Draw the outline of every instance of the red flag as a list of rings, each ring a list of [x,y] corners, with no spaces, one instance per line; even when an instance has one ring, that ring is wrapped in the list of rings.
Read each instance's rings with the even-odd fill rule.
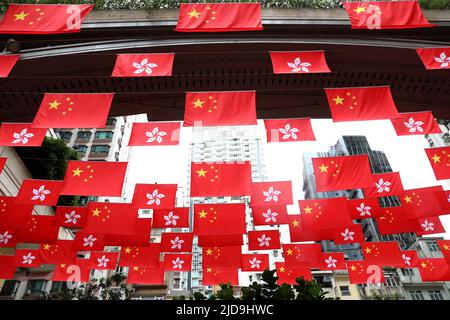
[[[56,209],[56,214],[55,219],[60,226],[67,228],[81,228],[85,225],[88,213],[88,207],[70,206],[58,206]]]
[[[171,76],[172,72],[173,62],[175,54],[173,53],[154,53],[150,54],[118,54],[111,77],[138,77],[161,76]]]
[[[419,259],[418,267],[421,278],[423,282],[449,281],[450,281],[450,266],[445,259],[439,258],[432,258],[428,259]]]
[[[164,283],[164,268],[159,266],[157,267],[133,266],[129,268],[127,280],[126,280],[128,284],[132,284],[163,285]]]
[[[252,209],[253,223],[255,226],[262,225],[274,225],[287,224],[289,223],[288,218],[287,210],[286,206],[269,206],[271,207],[263,206],[265,207],[254,206]]]
[[[446,233],[446,231],[442,224],[441,219],[437,216],[435,217],[421,218],[417,220],[417,221],[420,226],[420,231],[415,233],[419,236],[428,235],[433,234]]]
[[[267,142],[284,142],[307,141],[314,141],[316,140],[311,124],[311,118],[298,118],[296,119],[276,119],[264,120],[264,123],[266,131]]]
[[[0,34],[48,34],[71,33],[80,32],[82,22],[95,5],[83,4],[77,5],[45,4],[9,4],[6,12],[0,24]]]
[[[202,247],[202,261],[203,267],[233,267],[238,268],[241,266],[242,258],[241,250],[242,250],[241,246],[228,246],[224,247]]]
[[[367,263],[380,265],[385,266],[391,266],[395,267],[400,266],[404,264],[399,247],[398,243],[394,241],[387,242],[375,242],[361,243],[361,249],[363,252],[365,259]]]
[[[181,123],[179,122],[148,122],[146,123],[133,123],[132,131],[129,139],[128,146],[151,146],[174,145],[179,145],[179,139]]]
[[[294,215],[288,215],[289,223],[290,242],[316,241],[327,240],[332,240],[334,237],[334,230],[332,229],[308,230],[304,230],[300,214],[296,214]]]
[[[104,248],[105,236],[101,234],[96,234],[87,232],[79,231],[76,234],[75,239],[73,243],[73,247],[72,247],[74,251],[102,251]]]
[[[404,191],[402,183],[400,176],[398,172],[391,172],[387,173],[375,174],[372,176],[373,180],[373,187],[364,189],[364,194],[365,198],[369,198],[390,196],[394,196],[403,193]]]
[[[49,180],[43,180],[25,179],[23,182],[16,198],[16,202],[22,204],[52,206],[57,204],[59,196],[63,183],[63,181]]]
[[[353,260],[351,261],[347,261],[347,266],[349,278],[351,284],[374,284],[378,283],[379,284],[384,282],[385,280],[383,271],[381,267],[377,265],[371,264],[363,260]]]
[[[278,277],[277,284],[281,285],[285,283],[288,284],[296,284],[296,279],[302,277],[306,280],[312,280],[312,276],[311,271],[309,266],[288,266],[282,262],[275,262],[277,277]]]
[[[17,227],[22,228],[26,228],[33,211],[33,205],[27,205],[15,203],[15,197],[0,196],[0,225],[3,227],[8,227],[15,228]]]
[[[258,250],[269,250],[280,249],[280,234],[278,230],[266,230],[262,231],[248,231],[248,247],[250,251]]]
[[[175,30],[181,32],[225,32],[236,31],[259,30],[263,30],[261,19],[261,7],[259,3],[181,3],[178,22]]]
[[[420,231],[419,226],[416,220],[408,219],[407,213],[407,209],[403,206],[394,207],[382,208],[379,215],[376,218],[378,228],[381,235],[385,235],[403,233],[411,232]]]
[[[390,87],[385,86],[383,87],[363,87],[341,88],[329,88],[325,89],[332,116],[334,122],[349,121],[380,120],[400,117],[395,105],[390,91]]]
[[[302,223],[302,227],[306,230],[329,229],[342,227],[346,227],[352,224],[352,221],[347,206],[347,200],[344,196],[339,198],[329,198],[305,200],[299,200],[299,204],[301,213],[300,217]]]
[[[360,2],[344,2],[344,7],[350,19],[352,29],[401,29],[416,28],[433,27],[434,25],[430,24],[424,16],[417,0],[412,1],[402,1]]]
[[[190,195],[192,197],[226,196],[236,196],[249,195],[251,192],[251,165],[248,161],[241,163],[209,163],[201,162],[197,163],[193,162],[191,164],[191,172]]]
[[[4,255],[0,255],[0,279],[7,280],[13,279],[16,269],[16,265],[15,260],[16,262],[16,257],[14,256]]]
[[[152,243],[145,247],[127,246],[122,246],[120,257],[119,266],[139,266],[137,267],[150,266],[155,267],[159,266],[160,260],[160,243]]]
[[[370,198],[368,199],[353,199],[347,201],[348,207],[352,220],[355,220],[371,218],[378,216],[381,209],[379,202],[377,198]]]
[[[415,135],[434,134],[438,134],[443,132],[438,125],[431,111],[426,112],[400,113],[398,118],[390,119],[398,136],[407,135]]]
[[[216,285],[229,283],[235,286],[239,285],[239,279],[238,277],[239,273],[236,267],[229,268],[231,267],[203,267],[203,277],[202,281],[203,285],[209,285],[214,286]]]
[[[64,263],[56,265],[55,270],[53,274],[52,281],[70,282],[81,283],[86,283],[90,281],[89,259],[76,259],[75,263],[71,264]]]
[[[165,254],[164,257],[164,270],[167,271],[191,271],[192,258],[192,254],[182,254],[176,253],[178,254]]]
[[[286,265],[290,266],[301,265],[306,263],[313,267],[321,267],[323,264],[323,258],[321,246],[320,244],[282,244],[283,254],[285,259]]]
[[[255,91],[232,91],[228,92],[186,92],[184,121],[183,126],[226,126],[253,125],[257,125]]]
[[[326,252],[328,253],[323,253],[323,266],[319,269],[324,270],[347,270],[344,253],[330,253]]]
[[[107,234],[105,237],[105,242],[104,242],[106,246],[145,246],[149,245],[150,239],[151,228],[152,220],[151,218],[138,218],[137,217],[134,232],[131,237],[130,234]]]
[[[325,57],[324,51],[320,50],[316,51],[301,51],[279,52],[275,52],[273,51],[269,52],[271,58],[273,69],[275,74],[285,74],[308,73],[324,73],[331,72],[327,64]]]
[[[161,209],[169,209],[173,208],[175,204],[175,200],[177,189],[177,184],[136,184],[133,197],[132,206],[136,208]]]
[[[368,188],[373,186],[373,182],[368,155],[355,155],[353,156],[323,157],[321,158],[312,158],[317,192],[323,192],[341,190],[364,188]]]
[[[194,235],[229,235],[242,234],[246,232],[245,213],[246,207],[244,203],[239,203],[235,204],[194,204]]]
[[[235,246],[242,246],[243,244],[243,234],[237,234],[235,235],[200,235],[197,237],[198,241],[198,246],[201,247],[212,247]]]
[[[32,126],[36,128],[105,128],[108,115],[114,94],[110,93],[46,93],[42,101],[38,111],[33,121]]]
[[[405,193],[399,196],[401,202],[407,211],[406,214],[410,219],[437,216],[444,214],[450,213],[450,204],[447,199],[446,195],[441,186],[435,186],[433,187],[419,188],[415,189],[405,190]]]
[[[5,55],[0,55],[0,78],[4,78],[8,77],[9,74],[18,60],[20,59],[20,55],[11,54],[7,55],[3,54]]]
[[[437,180],[443,180],[450,179],[450,147],[440,147],[436,148],[431,148],[425,149],[426,154],[429,160],[434,173]]]
[[[103,251],[99,252],[91,252],[90,255],[90,269],[103,270],[114,270],[116,267],[119,254],[118,252],[108,252]]]
[[[153,209],[153,221],[152,228],[189,228],[189,208],[185,208],[179,207],[181,208],[165,209]]]
[[[416,250],[407,250],[405,251],[401,251],[401,256],[403,261],[403,265],[398,267],[402,268],[413,268],[418,266],[419,260],[418,255]]]
[[[174,233],[162,233],[161,240],[161,245],[160,252],[192,252],[193,233],[172,232]]]
[[[251,184],[251,202],[252,206],[284,205],[289,205],[293,204],[292,187],[292,181],[279,181],[277,182],[255,182]]]
[[[23,243],[56,243],[58,238],[59,230],[59,226],[55,226],[54,220],[54,216],[33,215],[29,217],[25,228],[17,228],[16,233],[17,241]]]
[[[268,271],[269,267],[269,255],[267,254],[242,254],[242,262],[241,271],[256,272],[261,272],[267,269]]]
[[[360,224],[354,224],[346,227],[343,227],[335,229],[334,230],[335,233],[334,242],[336,245],[356,243],[361,243],[365,242],[365,239],[362,228]]]
[[[0,157],[0,173],[2,172],[7,160],[8,159],[4,157]]]
[[[0,226],[0,248],[4,247],[9,248],[15,248],[17,243],[17,239],[14,228],[12,228]]]
[[[445,69],[450,68],[450,47],[445,47],[441,48],[421,48],[415,49],[425,67],[427,70],[440,69]]]
[[[0,146],[12,146],[17,147],[28,146],[41,146],[47,132],[48,128],[32,128],[30,123],[2,123],[0,127]]]
[[[444,258],[446,259],[449,264],[450,262],[450,240],[438,240],[436,241],[439,247],[440,248]]]
[[[15,258],[16,256],[15,264],[17,267],[32,268],[39,268],[42,263],[42,259],[41,259],[39,250],[23,249],[17,249],[15,252]]]
[[[88,214],[83,231],[87,232],[105,234],[127,234],[132,235],[135,233],[138,216],[138,210],[134,208],[128,203],[91,202],[88,203]]]
[[[60,194],[65,195],[101,196],[121,196],[128,162],[107,162],[85,161],[69,161],[68,164],[64,180],[64,184]]]
[[[77,256],[76,251],[72,251],[74,240],[59,240],[54,244],[44,244],[40,246],[40,255],[42,259],[42,263],[47,264],[74,264]]]

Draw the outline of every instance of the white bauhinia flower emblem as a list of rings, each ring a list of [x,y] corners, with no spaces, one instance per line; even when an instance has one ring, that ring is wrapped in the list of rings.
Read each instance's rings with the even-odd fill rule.
[[[411,261],[411,257],[407,256],[406,254],[402,254],[402,258],[405,264],[405,265],[410,266],[411,264],[410,259]]]
[[[94,242],[98,240],[92,235],[87,236],[89,237],[84,237],[83,240],[84,240],[83,247],[88,246],[88,247],[92,247],[94,246]]]
[[[10,235],[8,231],[6,231],[2,234],[0,234],[0,244],[7,244],[12,237],[12,235]]]
[[[276,223],[276,218],[278,215],[279,214],[275,212],[270,209],[266,210],[268,211],[262,213],[262,215],[265,219],[265,223],[270,222]]]
[[[251,260],[249,260],[250,266],[253,269],[258,269],[260,268],[261,260],[259,260],[255,257]]]
[[[184,261],[178,257],[174,260],[172,260],[173,268],[174,269],[182,269],[182,267],[184,263]]]
[[[266,197],[265,200],[266,202],[275,201],[273,202],[278,202],[278,196],[283,192],[276,190],[271,186],[267,191],[263,191],[263,195]]]
[[[25,128],[19,133],[15,132],[13,135],[14,140],[10,143],[17,144],[21,143],[24,144],[24,145],[28,143],[30,138],[34,137],[34,135],[33,133],[29,133],[27,128]]]
[[[44,201],[47,195],[51,193],[50,191],[45,189],[45,185],[42,185],[38,188],[40,189],[33,189],[33,198],[32,196],[31,200],[37,200]]]
[[[369,206],[367,206],[363,203],[361,203],[359,207],[356,207],[356,209],[360,214],[360,216],[371,216],[371,211],[369,210],[373,209]]]
[[[291,138],[295,140],[297,140],[297,134],[300,130],[294,127],[290,127],[292,126],[290,124],[286,124],[284,128],[279,128],[279,132],[284,135],[281,138],[285,140]]]
[[[111,259],[108,259],[104,254],[102,257],[97,259],[98,261],[98,267],[107,267],[107,265],[110,260]]]
[[[425,220],[421,225],[425,232],[426,231],[434,231],[434,223],[432,222],[427,221],[429,220]]]
[[[292,62],[288,62],[287,65],[291,68],[292,68],[291,72],[309,72],[310,70],[308,69],[312,64],[308,62],[302,62],[300,58],[299,57],[295,58],[295,59],[293,63]]]
[[[165,224],[166,226],[171,225],[175,226],[177,225],[177,221],[179,218],[179,216],[174,214],[172,210],[169,214],[164,216]]]
[[[336,268],[336,266],[337,260],[335,259],[331,256],[329,256],[326,260],[325,258],[325,263],[326,263],[328,268],[332,268],[330,267]]]
[[[134,74],[140,74],[144,72],[148,74],[148,75],[152,74],[153,71],[152,68],[155,68],[159,66],[155,63],[149,62],[147,58],[145,58],[139,63],[135,62],[133,63],[133,67],[137,69],[134,72]]]
[[[424,131],[422,127],[421,126],[425,123],[421,121],[415,121],[414,118],[410,117],[408,120],[408,122],[404,122],[405,127],[408,128],[410,133],[418,132],[422,133]]]
[[[443,53],[440,53],[439,57],[434,57],[434,60],[439,63],[441,68],[445,68],[450,66],[450,56],[448,57],[447,57],[445,52],[441,52]]]
[[[271,238],[266,236],[265,234],[262,234],[261,238],[257,238],[260,247],[266,246],[269,247]]]
[[[23,264],[27,264],[31,265],[33,262],[33,261],[36,257],[32,255],[31,251],[30,253],[27,253],[29,254],[23,256],[23,260],[22,262]]]
[[[342,237],[343,235],[344,241],[353,241],[354,239],[353,234],[354,236],[355,232],[351,231],[350,232],[348,228],[347,228],[341,233]]]
[[[156,189],[151,193],[147,193],[147,195],[146,195],[149,201],[146,203],[149,205],[155,204],[158,206],[160,205],[161,201],[160,199],[164,198],[166,196],[163,194],[159,194],[158,189]]]
[[[148,138],[146,142],[150,143],[155,141],[158,143],[162,143],[163,141],[163,137],[167,135],[167,133],[163,131],[159,131],[159,127],[155,127],[152,131],[148,131],[145,133]]]
[[[171,244],[172,244],[171,249],[181,249],[182,247],[183,242],[184,244],[184,240],[180,239],[177,235],[173,240],[170,240]]]
[[[384,181],[381,177],[377,183],[375,183],[377,190],[378,193],[388,192],[390,191],[390,187],[392,184],[392,183],[388,181]]]
[[[65,216],[66,220],[65,223],[67,224],[71,223],[76,224],[78,219],[81,217],[79,214],[77,214],[75,210],[74,210],[69,213],[66,213]]]

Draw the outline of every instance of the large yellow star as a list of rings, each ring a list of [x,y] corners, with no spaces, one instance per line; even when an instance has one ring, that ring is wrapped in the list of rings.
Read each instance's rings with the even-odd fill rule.
[[[199,12],[195,10],[197,9],[193,9],[192,11],[188,13],[189,17],[189,18],[193,18],[194,17],[198,19],[200,14],[203,12]]]
[[[66,266],[66,264],[60,264],[60,268],[64,269]]]
[[[46,244],[42,247],[44,247],[44,250],[49,250],[50,249],[50,245],[48,244]]]
[[[305,209],[304,207],[305,214],[311,214],[312,212],[312,207],[311,209],[308,205]]]
[[[101,212],[97,207],[96,209],[92,211],[92,215],[95,216],[99,216]]]
[[[200,211],[199,214],[200,218],[206,218],[207,212],[204,210]]]
[[[138,271],[139,269],[139,267],[133,267],[133,271]]]
[[[201,168],[201,169],[197,171],[198,175],[198,177],[206,177],[206,175],[207,171],[203,170],[203,168]]]
[[[208,248],[206,251],[207,256],[208,255],[212,255],[213,250]]]
[[[343,105],[344,98],[339,97],[339,95],[337,95],[336,98],[335,98],[331,100],[335,101],[335,105],[343,104],[341,105]]]
[[[450,246],[446,244],[445,243],[443,247],[445,251],[449,251],[450,250]]]
[[[411,203],[412,202],[412,198],[407,195],[404,197],[404,199],[406,203]]]
[[[362,12],[366,12],[366,7],[357,7],[357,9],[353,10],[358,14],[360,14]]]
[[[428,265],[424,262],[421,263],[422,268],[426,268],[427,266]]]
[[[435,162],[433,163],[441,162],[441,156],[439,156],[436,154],[434,154],[432,158],[432,160]]]
[[[369,254],[371,253],[372,249],[368,247],[366,247],[365,250],[366,253]]]
[[[292,255],[293,251],[290,249],[289,248],[286,252],[287,255]]]
[[[351,269],[352,271],[356,271],[356,267],[353,265],[351,265]]]
[[[73,171],[73,175],[74,177],[76,176],[80,177],[82,172],[84,171],[79,169],[81,168],[77,167],[75,170],[71,170]]]
[[[130,247],[126,247],[125,249],[125,253],[130,254],[131,252],[131,248]]]
[[[15,18],[15,21],[19,20],[24,21],[25,17],[29,15],[30,14],[28,14],[23,11],[22,11],[18,14],[14,14]]]
[[[293,221],[292,222],[292,223],[294,227],[298,227],[299,225],[299,221],[295,220]]]
[[[329,166],[325,166],[325,164],[322,164],[319,168],[321,173],[325,172],[329,172],[328,171]]]
[[[285,272],[285,269],[282,265],[279,269],[279,272],[282,272],[280,273]]]
[[[61,105],[61,103],[60,103],[55,99],[53,102],[49,103],[50,107],[49,106],[49,110],[53,109],[57,110],[59,105]]]
[[[206,102],[202,101],[198,98],[197,100],[193,102],[194,106],[194,108],[203,108],[203,104]]]

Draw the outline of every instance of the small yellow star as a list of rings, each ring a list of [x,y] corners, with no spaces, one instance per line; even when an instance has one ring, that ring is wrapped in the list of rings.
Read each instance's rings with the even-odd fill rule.
[[[321,173],[325,172],[329,172],[327,171],[329,167],[330,166],[325,166],[323,163],[319,168]]]
[[[312,207],[311,209],[308,205],[305,209],[304,207],[305,214],[311,214],[312,212]]]
[[[447,251],[450,250],[450,246],[446,244],[444,244],[443,248],[445,248],[443,249]]]
[[[139,267],[133,267],[133,271],[138,271],[139,269]]]
[[[206,175],[207,171],[203,170],[203,168],[201,168],[201,169],[197,171],[198,175],[198,177],[206,177]]]
[[[199,12],[195,10],[197,9],[193,9],[192,11],[188,13],[189,17],[189,18],[193,18],[194,17],[198,19],[200,14],[203,12]]]
[[[411,203],[412,202],[412,198],[407,195],[404,197],[404,199],[406,203]]]
[[[337,95],[336,98],[335,98],[331,100],[335,101],[335,105],[343,104],[341,105],[343,105],[344,98],[339,97],[339,95]]]
[[[203,104],[206,102],[202,101],[198,98],[197,100],[193,102],[194,106],[194,108],[203,108]]]
[[[199,214],[200,218],[206,218],[207,212],[204,210],[200,211]]]
[[[358,14],[360,14],[362,12],[366,12],[366,7],[357,7],[357,9],[353,10]]]
[[[22,11],[18,14],[13,15],[15,16],[15,20],[13,21],[15,21],[19,20],[24,21],[25,17],[29,15],[30,14],[28,14],[23,11]]]
[[[210,273],[212,272],[212,268],[207,268],[207,272]]]
[[[61,103],[60,103],[55,99],[53,102],[49,103],[50,107],[49,106],[49,110],[53,109],[57,110],[59,105],[61,105]]]
[[[92,215],[95,216],[99,216],[101,212],[97,207],[96,209],[92,211]]]
[[[77,167],[75,170],[71,170],[73,171],[73,175],[74,177],[76,176],[80,177],[82,172],[84,171],[79,169],[81,168]]]
[[[441,162],[441,156],[439,156],[436,154],[434,154],[432,158],[432,160],[435,162],[433,163]]]

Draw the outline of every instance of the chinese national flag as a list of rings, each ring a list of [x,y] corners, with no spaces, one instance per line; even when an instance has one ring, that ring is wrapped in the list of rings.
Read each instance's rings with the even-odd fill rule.
[[[419,262],[419,258],[416,250],[408,250],[404,251],[401,251],[401,256],[403,261],[403,265],[398,266],[401,268],[412,268],[417,267],[417,266]]]
[[[162,233],[161,240],[161,245],[160,252],[192,252],[193,233],[172,232],[174,233]]]
[[[75,263],[71,264],[63,263],[56,265],[52,280],[54,281],[69,282],[82,283],[86,283],[90,281],[89,259],[76,259]]]
[[[425,149],[426,154],[429,160],[434,173],[437,180],[443,180],[450,179],[450,147],[440,147],[436,148],[431,148]]]
[[[90,269],[103,270],[114,270],[116,267],[118,259],[119,253],[117,252],[108,252],[102,251],[100,252],[91,252],[90,255],[90,260],[89,267]]]
[[[82,22],[95,5],[83,4],[78,5],[44,4],[9,4],[6,12],[0,24],[0,34],[48,34],[71,33],[80,32]]]
[[[84,226],[83,231],[88,232],[104,234],[126,234],[133,235],[136,230],[136,226],[138,218],[138,210],[134,208],[128,203],[91,202],[88,203],[88,213],[85,226]]]
[[[404,264],[399,247],[398,243],[393,241],[388,242],[369,242],[361,244],[361,249],[363,252],[365,259],[367,263],[380,265],[385,266],[392,266],[394,267],[401,266]]]
[[[212,267],[208,266],[208,267],[203,266],[203,280],[202,278],[203,285],[215,286],[216,285],[229,283],[235,286],[239,285],[239,279],[238,277],[239,273],[237,267],[222,267],[218,266]]]
[[[403,29],[416,28],[433,27],[434,25],[430,24],[424,16],[417,0],[412,1],[406,1],[356,2],[344,2],[344,7],[350,19],[352,29]]]
[[[128,284],[156,285],[164,285],[164,267],[162,266],[155,267],[139,266],[131,266],[129,269],[127,280],[126,280]]]
[[[345,256],[344,253],[338,253],[332,252],[334,253],[330,253],[326,252],[328,253],[323,253],[323,266],[319,269],[324,270],[345,270],[347,269],[345,260]]]
[[[398,136],[407,135],[417,135],[432,134],[436,134],[443,133],[436,121],[431,111],[426,112],[400,113],[398,118],[391,119],[394,128]]]
[[[352,156],[325,157],[319,158],[312,158],[313,165],[316,184],[317,192],[322,192],[353,189],[373,187],[373,180],[370,167],[369,159],[367,155],[356,155]]]
[[[436,217],[421,218],[417,220],[417,222],[420,226],[420,231],[416,232],[417,235],[420,236],[433,234],[446,233],[444,226],[443,226],[439,216],[434,216]]]
[[[280,249],[280,235],[279,230],[266,230],[262,231],[248,231],[248,247],[250,251],[271,250]]]
[[[152,146],[175,145],[179,145],[179,141],[181,122],[147,122],[145,123],[133,123],[132,131],[129,139],[128,146]]]
[[[251,165],[248,161],[241,163],[219,163],[205,162],[191,163],[191,178],[190,197],[196,197],[223,196],[234,196],[251,195]]]
[[[203,267],[231,267],[240,268],[242,260],[241,246],[227,246],[223,247],[202,247],[202,261]]]
[[[8,77],[9,74],[18,60],[20,59],[20,55],[10,54],[12,55],[0,55],[0,78],[4,78]]]
[[[245,213],[246,207],[244,203],[239,203],[235,204],[194,204],[194,235],[233,235],[246,233]]]
[[[449,281],[450,281],[450,266],[446,260],[442,258],[432,258],[428,259],[419,259],[418,267],[421,278],[423,282]]]
[[[375,217],[379,215],[381,208],[379,202],[377,198],[369,198],[367,199],[352,199],[347,201],[348,207],[352,220],[366,219]]]
[[[7,248],[15,248],[17,243],[17,238],[15,232],[16,232],[14,228],[6,227],[4,227],[0,225],[0,248],[4,247]]]
[[[175,200],[177,189],[177,184],[136,184],[133,197],[132,206],[136,208],[147,209],[169,209],[173,208],[175,204]]]
[[[407,214],[407,209],[403,206],[399,206],[397,207],[392,207],[382,208],[379,214],[376,218],[378,228],[381,235],[385,235],[403,233],[413,232],[420,231],[420,227],[416,220],[409,218]]]
[[[251,202],[252,206],[284,205],[289,205],[293,204],[292,187],[292,181],[280,181],[278,182],[256,182],[252,183],[251,188]]]
[[[269,267],[269,255],[267,254],[242,254],[242,260],[241,271],[256,272],[262,272],[267,269],[268,271]]]
[[[32,214],[34,205],[29,205],[19,204],[15,202],[16,197],[0,196],[0,226],[4,227],[17,228],[26,228],[28,225],[29,219],[31,219]]]
[[[450,213],[450,203],[447,198],[446,195],[441,186],[434,186],[432,187],[420,188],[407,190],[401,195],[399,195],[400,201],[407,211],[406,214],[410,219],[437,216]]]
[[[253,223],[255,226],[264,225],[274,225],[287,224],[289,223],[288,218],[287,210],[286,206],[262,206],[264,207],[257,206],[253,206],[252,209]]]
[[[49,180],[45,180],[25,179],[22,184],[16,198],[16,202],[21,204],[38,205],[49,206],[53,206],[57,204],[60,192],[63,185],[63,181]]]
[[[178,254],[165,254],[164,257],[164,270],[167,271],[184,271],[186,272],[191,271],[192,258],[192,254],[182,254],[176,253]]]
[[[178,207],[180,208],[166,209],[153,209],[153,221],[152,228],[189,228],[189,208]]]
[[[381,267],[377,265],[372,264],[363,260],[352,260],[347,262],[347,267],[349,278],[350,284],[379,284],[385,282],[384,273]]]
[[[387,87],[363,87],[341,88],[329,88],[325,89],[332,116],[334,122],[351,121],[380,120],[400,117],[395,105],[390,91],[390,87],[386,86]]]
[[[104,242],[106,246],[146,246],[150,243],[150,238],[152,219],[150,218],[137,218],[135,228],[134,234],[130,235],[131,234],[106,234]]]
[[[308,141],[314,141],[316,140],[311,124],[311,118],[298,118],[296,119],[276,119],[264,120],[264,123],[266,132],[267,142],[271,143],[274,142],[285,142]]]
[[[273,68],[275,74],[286,74],[309,73],[326,73],[331,72],[327,64],[325,57],[324,51],[320,50],[316,51],[299,51],[281,52],[277,52],[271,51],[270,54],[271,59]]]
[[[33,215],[29,217],[25,228],[17,228],[16,231],[17,241],[23,243],[56,243],[58,238],[59,230],[59,226],[55,226],[54,220],[54,216]]]
[[[178,22],[175,30],[181,32],[219,32],[242,31],[262,30],[261,13],[261,7],[259,3],[181,3]]]
[[[7,280],[13,279],[16,269],[16,258],[15,256],[5,255],[0,255],[0,279]]]
[[[362,228],[360,224],[354,224],[346,227],[342,227],[340,228],[334,229],[335,235],[334,240],[334,244],[339,245],[355,243],[361,243],[365,242],[365,239]]]
[[[304,230],[300,214],[296,214],[292,215],[288,215],[289,225],[290,241],[293,242],[315,241],[328,240],[332,240],[334,237],[334,230],[332,229],[308,230]]]
[[[243,244],[243,234],[237,234],[235,235],[200,235],[196,238],[198,238],[198,246],[201,247],[211,247],[234,246],[242,246]]]
[[[42,263],[47,264],[74,264],[77,256],[76,251],[73,250],[73,246],[74,240],[59,240],[54,244],[42,244],[40,247],[40,255],[42,259]]]
[[[427,70],[440,69],[446,69],[450,68],[450,47],[444,47],[440,48],[421,48],[415,49],[425,67]]]
[[[183,126],[228,126],[257,125],[255,91],[231,91],[227,92],[186,92],[184,121]]]
[[[103,251],[105,244],[105,235],[99,234],[90,233],[88,232],[78,231],[75,236],[75,240],[74,240],[72,249],[75,251]]]
[[[444,258],[446,259],[449,264],[450,262],[450,240],[438,240],[436,241],[442,253]]]
[[[105,128],[108,115],[114,94],[112,93],[46,93],[42,101],[38,111],[33,121],[32,126],[36,128]]]
[[[40,256],[40,251],[38,250],[22,249],[17,249],[15,252],[15,264],[17,267],[32,268],[39,268],[42,263],[42,260]]]
[[[275,264],[276,268],[276,272],[278,279],[276,283],[280,285],[285,283],[288,284],[296,284],[296,279],[302,277],[306,280],[312,280],[312,276],[310,267],[306,265],[302,266],[287,266],[287,264],[283,262],[276,262]]]
[[[301,213],[300,218],[301,218],[302,226],[305,230],[332,229],[333,228],[346,227],[352,224],[352,222],[347,205],[347,200],[344,196],[339,198],[329,198],[305,200],[299,200],[299,204]]]
[[[171,76],[172,72],[173,62],[175,54],[173,53],[154,53],[150,54],[118,54],[111,77],[139,77],[162,76]]]
[[[370,198],[390,196],[394,196],[403,193],[404,191],[402,183],[400,176],[398,172],[392,172],[388,173],[374,174],[373,177],[373,187],[364,189],[364,194],[365,198]]]
[[[129,246],[122,246],[120,256],[119,266],[148,266],[155,267],[159,266],[160,262],[160,243],[152,243],[147,246],[143,247]]]
[[[283,253],[286,265],[290,266],[301,265],[306,263],[313,267],[321,267],[323,264],[323,258],[321,246],[320,244],[282,244]]]
[[[70,206],[58,206],[56,209],[56,214],[55,219],[60,226],[67,228],[81,228],[85,225],[88,213],[88,207]]]
[[[85,161],[69,161],[68,164],[64,180],[64,184],[60,194],[65,195],[99,196],[109,196],[113,197],[122,195],[122,190],[128,163],[126,162],[107,162]]]
[[[26,147],[33,146],[41,146],[47,132],[48,128],[32,128],[30,123],[2,123],[0,127],[0,146]]]

